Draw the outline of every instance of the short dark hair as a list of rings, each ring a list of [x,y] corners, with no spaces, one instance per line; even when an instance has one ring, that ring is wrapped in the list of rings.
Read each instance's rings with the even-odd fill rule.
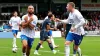
[[[52,11],[48,11],[48,13],[51,12],[52,14]]]
[[[34,6],[32,5],[28,5],[28,7],[31,6],[33,6],[34,9]]]
[[[76,3],[72,2],[67,3],[69,4],[74,8],[75,8],[75,4]]]
[[[18,13],[18,11],[14,11],[13,10],[13,14],[16,12]]]
[[[19,16],[19,15],[18,11],[14,11],[13,11],[11,15],[14,16],[14,13],[17,12],[18,16]]]
[[[48,11],[47,15],[48,13],[48,15],[53,13],[51,12],[53,11]]]
[[[52,14],[50,14],[49,13],[48,18],[50,18],[54,15]]]

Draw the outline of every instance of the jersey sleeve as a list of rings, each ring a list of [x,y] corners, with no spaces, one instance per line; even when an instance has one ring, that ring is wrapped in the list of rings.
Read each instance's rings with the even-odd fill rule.
[[[10,24],[12,24],[12,18],[10,18],[9,23]]]
[[[77,19],[81,20],[80,21],[80,23],[76,25],[75,24],[75,28],[82,27],[80,26],[84,25],[85,21],[83,17],[80,12],[78,12],[74,15],[78,18]]]

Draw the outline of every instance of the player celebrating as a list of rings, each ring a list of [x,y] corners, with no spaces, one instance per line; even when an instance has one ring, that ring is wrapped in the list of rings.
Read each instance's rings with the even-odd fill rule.
[[[34,38],[33,38],[35,34],[35,30],[34,29],[37,23],[37,16],[33,14],[34,12],[34,7],[31,5],[29,5],[28,8],[27,12],[28,10],[28,14],[27,14],[22,17],[22,21],[21,26],[22,24],[21,35],[22,46],[24,46],[22,48],[23,56],[29,56],[30,55],[30,51],[32,46],[32,44],[34,40]]]
[[[14,36],[13,41],[13,48],[17,48],[16,42],[17,34],[19,30],[19,26],[21,21],[20,17],[18,15],[17,11],[14,11],[13,16],[13,18],[12,16],[9,22],[9,23],[12,28],[12,32]]]
[[[69,12],[69,16],[67,20],[62,21],[58,19],[56,20],[63,22],[63,23],[67,23],[72,24],[72,26],[69,33],[68,33],[65,44],[66,45],[65,49],[66,53],[66,56],[69,56],[70,54],[70,46],[71,42],[75,41],[74,42],[74,49],[73,56],[76,56],[76,51],[77,53],[78,48],[81,43],[83,37],[80,35],[84,34],[84,31],[83,26],[85,22],[84,18],[83,17],[80,12],[76,9],[75,8],[75,4],[73,2],[69,2],[67,5],[67,9],[70,13]],[[81,55],[80,54],[80,56],[81,56]]]
[[[54,30],[56,28],[51,28],[50,25],[51,25],[51,21],[54,20],[54,16],[55,15],[51,14],[49,16],[48,14],[48,19],[44,20],[44,22],[43,22],[40,34],[40,41],[37,46],[35,51],[34,54],[39,55],[38,52],[39,49],[42,44],[45,40],[47,41],[50,48],[53,52],[55,55],[56,53],[56,49],[55,51],[52,45],[51,40],[49,38],[50,34],[50,30]]]

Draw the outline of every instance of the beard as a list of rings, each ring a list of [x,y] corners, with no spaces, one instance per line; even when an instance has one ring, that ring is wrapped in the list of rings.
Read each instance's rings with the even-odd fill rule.
[[[33,15],[31,14],[35,14],[32,12],[28,12],[28,14]]]

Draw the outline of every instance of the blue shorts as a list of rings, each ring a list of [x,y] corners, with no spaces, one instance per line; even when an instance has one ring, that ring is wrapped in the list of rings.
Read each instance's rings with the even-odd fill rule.
[[[52,36],[52,30],[49,30],[48,32],[48,36]]]
[[[49,30],[48,32],[45,30],[41,30],[40,33],[40,40],[45,41],[48,39],[50,38],[47,36],[52,36],[52,30]]]
[[[26,40],[27,40],[28,45],[31,49],[34,39],[35,38],[30,38],[24,35],[21,35],[21,41]]]
[[[79,35],[69,32],[66,38],[67,41],[73,41],[74,39],[74,44],[76,45],[80,45],[82,41],[83,37],[84,36]]]
[[[12,33],[17,35],[19,30],[12,30]]]

